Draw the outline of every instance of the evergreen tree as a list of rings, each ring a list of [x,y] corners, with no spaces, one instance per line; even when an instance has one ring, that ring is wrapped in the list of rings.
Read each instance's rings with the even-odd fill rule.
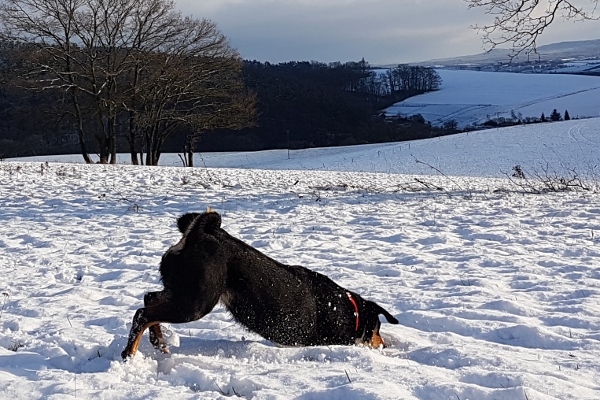
[[[544,112],[542,112],[540,119],[541,122],[546,122],[546,118]]]
[[[571,119],[570,116],[568,112],[568,110],[565,110],[564,116],[564,120],[566,121]]]
[[[550,115],[550,120],[553,121],[560,121],[562,120],[562,116],[561,115],[557,110],[558,109],[553,109],[552,113]]]

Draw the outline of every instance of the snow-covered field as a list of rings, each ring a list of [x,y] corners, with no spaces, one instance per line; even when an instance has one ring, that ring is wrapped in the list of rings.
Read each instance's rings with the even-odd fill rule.
[[[510,118],[512,112],[523,117],[540,117],[543,112],[548,117],[554,108],[563,115],[566,109],[571,117],[600,117],[600,77],[559,74],[531,74],[458,70],[437,70],[443,80],[440,90],[413,97],[394,105],[386,110],[388,115],[409,115],[420,114],[434,125],[439,125],[448,120],[455,119],[460,127],[483,123],[489,119],[499,117]]]
[[[558,73],[568,73],[597,72],[600,68],[600,60],[596,59],[591,59],[589,60],[584,60],[572,61],[565,64],[559,68],[552,71]]]
[[[530,172],[539,171],[546,168],[559,174],[574,168],[581,175],[595,175],[600,172],[596,168],[600,161],[600,118],[520,126],[457,134],[425,140],[344,147],[335,147],[288,151],[282,150],[236,153],[200,153],[195,155],[195,165],[200,167],[284,170],[304,170],[390,173],[397,174],[438,174],[437,169],[447,175],[478,177],[504,177],[506,173],[512,173],[512,168],[517,165]],[[12,161],[28,161],[83,162],[81,155],[62,155],[21,158]],[[167,166],[182,166],[181,159],[175,154],[164,154],[161,158],[161,164]],[[119,156],[119,163],[128,163],[129,155],[123,154]]]
[[[493,130],[418,142],[292,152],[290,161],[283,152],[204,156],[205,163],[222,168],[137,167],[13,161],[0,163],[0,397],[10,399],[209,399],[224,398],[271,399],[375,399],[470,400],[600,399],[600,194],[591,181],[589,190],[540,194],[526,193],[501,174],[520,161],[527,173],[547,164],[560,173],[573,169],[594,172],[599,161],[600,119],[540,125],[545,130],[536,133],[528,127]],[[158,266],[162,253],[179,238],[174,219],[186,211],[201,211],[210,205],[223,215],[223,228],[278,260],[307,266],[381,304],[400,320],[400,325],[382,324],[382,334],[390,347],[376,350],[360,347],[279,348],[236,325],[221,306],[197,322],[169,326],[172,355],[158,355],[145,337],[136,356],[124,364],[120,358],[135,310],[141,306],[144,292],[159,289]]]

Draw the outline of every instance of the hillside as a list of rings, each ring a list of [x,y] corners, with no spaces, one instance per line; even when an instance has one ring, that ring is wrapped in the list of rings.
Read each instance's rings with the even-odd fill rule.
[[[204,168],[234,168],[258,170],[339,171],[352,172],[368,172],[390,174],[404,174],[435,175],[440,174],[432,166],[447,175],[469,177],[502,177],[517,164],[527,171],[540,171],[542,167],[550,166],[554,170],[561,173],[573,168],[582,173],[592,173],[600,162],[600,119],[595,118],[485,130],[416,141],[355,146],[322,148],[290,151],[285,150],[233,153],[199,153],[195,155],[195,165]],[[20,157],[8,161],[59,162],[81,163],[83,158],[79,155]],[[161,160],[164,166],[181,166],[181,159],[175,154],[165,154]],[[121,155],[121,162],[128,163],[128,155]],[[427,164],[419,164],[417,160]]]
[[[600,59],[600,39],[593,40],[571,41],[542,45],[537,48],[537,53],[528,54],[521,54],[512,59],[513,64],[525,63],[530,61],[542,63],[557,62],[564,60],[573,60]],[[448,58],[436,59],[415,63],[417,65],[443,67],[476,66],[483,67],[496,64],[505,64],[509,62],[512,51],[509,49],[496,48],[489,51],[471,55],[466,55]]]
[[[572,118],[598,117],[600,110],[600,77],[559,74],[525,74],[502,72],[492,72],[465,70],[442,70],[438,71],[443,80],[440,90],[413,97],[387,108],[386,113],[391,116],[399,114],[404,115],[420,114],[434,125],[439,125],[449,120],[455,120],[460,127],[481,125],[492,118],[512,118],[513,114],[524,118],[539,118],[543,112],[547,118],[554,108],[563,114],[567,109]]]

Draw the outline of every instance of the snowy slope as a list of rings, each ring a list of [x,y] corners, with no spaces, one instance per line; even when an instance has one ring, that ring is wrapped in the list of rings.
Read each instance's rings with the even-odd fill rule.
[[[8,399],[210,399],[236,397],[251,399],[530,399],[600,399],[600,195],[596,190],[535,195],[521,192],[508,179],[444,176],[427,169],[429,175],[414,175],[423,165],[412,162],[413,171],[395,174],[370,172],[368,160],[376,160],[373,146],[334,149],[336,153],[327,155],[324,149],[302,154],[304,169],[285,169],[285,159],[277,169],[145,167],[22,162],[0,162],[0,338],[0,394]],[[159,355],[145,337],[135,358],[124,364],[120,359],[134,313],[146,291],[161,289],[157,271],[162,253],[180,237],[173,222],[182,212],[203,210],[208,204],[223,214],[224,229],[280,261],[305,265],[381,304],[400,320],[400,325],[382,324],[382,334],[390,346],[382,350],[354,347],[279,348],[236,325],[221,306],[200,321],[169,326],[172,355]],[[545,145],[535,149],[540,160],[568,160],[571,167],[584,170],[594,156],[584,152],[599,136],[586,121],[546,125]],[[497,154],[518,153],[510,130],[496,130],[439,147],[443,139],[412,144],[448,171],[459,171],[464,167],[452,165],[446,152],[471,140],[482,165],[498,162]],[[592,129],[553,158],[566,131],[576,126]],[[247,155],[259,166],[275,161],[273,152]],[[214,160],[247,162],[246,157],[225,156]],[[372,161],[373,172],[385,164]],[[361,168],[354,169],[352,159],[360,160]]]
[[[565,63],[563,66],[552,71],[558,73],[579,73],[596,72],[600,70],[600,60],[594,59],[590,60],[578,61],[573,61],[569,63]]]
[[[386,110],[387,115],[407,115],[422,114],[425,119],[435,124],[442,124],[445,120],[455,119],[461,127],[474,124],[481,124],[490,118],[503,117],[507,118],[511,116],[511,111],[524,117],[540,117],[543,112],[548,117],[554,108],[562,114],[567,109],[571,117],[600,117],[600,77],[559,74],[529,74],[459,70],[437,70],[443,80],[440,90],[409,98],[405,101],[395,104]]]
[[[236,153],[200,153],[195,155],[195,165],[202,167],[287,170],[312,170],[434,175],[441,171],[447,175],[482,177],[502,177],[517,164],[527,171],[540,171],[547,166],[561,174],[574,167],[580,174],[589,174],[600,162],[600,118],[590,119],[510,127],[465,133],[431,139],[360,146],[322,148],[288,151],[282,150]],[[20,158],[13,161],[46,161],[83,162],[80,155]],[[182,166],[180,158],[174,154],[161,156],[161,165]],[[129,155],[120,155],[119,161],[125,163],[129,160]]]

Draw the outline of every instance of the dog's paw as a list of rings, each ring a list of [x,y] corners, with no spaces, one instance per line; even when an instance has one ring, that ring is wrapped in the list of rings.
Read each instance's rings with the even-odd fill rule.
[[[170,351],[166,343],[161,343],[157,348],[161,353],[166,354],[170,354]]]
[[[121,356],[123,361],[125,362],[130,358],[132,357],[132,353],[131,355],[129,349],[126,349],[122,351]]]

